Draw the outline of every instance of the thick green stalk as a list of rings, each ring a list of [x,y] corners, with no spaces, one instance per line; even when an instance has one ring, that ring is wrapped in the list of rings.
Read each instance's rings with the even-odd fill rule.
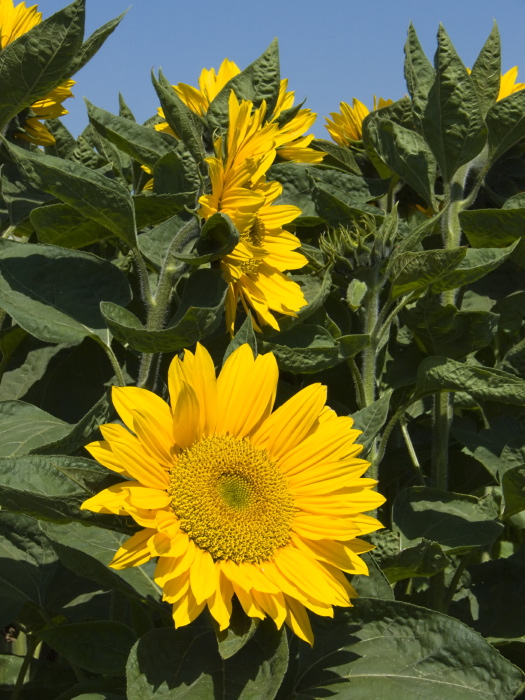
[[[33,655],[38,642],[32,635],[26,635],[26,653],[19,671],[13,692],[11,696],[11,700],[18,700],[23,689],[23,685],[30,666]]]
[[[432,454],[432,478],[433,486],[440,489],[446,490],[448,483],[448,459],[449,437],[450,426],[452,415],[451,397],[449,392],[439,392],[434,395],[434,412],[433,431]]]

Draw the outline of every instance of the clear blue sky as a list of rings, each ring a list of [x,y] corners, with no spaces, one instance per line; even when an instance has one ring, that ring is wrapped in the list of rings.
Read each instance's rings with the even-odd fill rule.
[[[466,65],[472,65],[492,26],[493,18],[498,23],[502,40],[504,71],[518,64],[521,68],[519,79],[525,83],[525,0],[396,0],[267,0],[256,2],[244,0],[223,0],[217,3],[206,0],[133,0],[95,0],[87,0],[87,34],[113,17],[130,8],[122,23],[91,62],[76,76],[75,99],[65,103],[71,113],[64,118],[64,124],[77,135],[87,122],[83,97],[112,112],[118,111],[118,91],[122,93],[138,120],[143,121],[155,112],[158,104],[150,79],[151,68],[161,68],[171,83],[184,82],[195,85],[202,67],[217,67],[226,56],[243,68],[258,56],[276,35],[280,42],[281,76],[289,78],[289,88],[320,116],[313,130],[318,137],[326,137],[323,116],[338,109],[339,101],[350,101],[354,96],[371,106],[373,94],[398,100],[406,91],[403,75],[403,47],[409,22],[414,23],[424,49],[432,60],[435,49],[438,24],[442,22]],[[40,0],[39,9],[47,16],[68,4],[61,0]]]

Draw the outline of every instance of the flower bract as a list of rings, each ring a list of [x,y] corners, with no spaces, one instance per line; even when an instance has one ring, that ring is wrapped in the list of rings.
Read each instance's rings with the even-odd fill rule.
[[[23,126],[23,131],[14,135],[37,145],[50,145],[55,143],[55,139],[46,126],[42,124],[42,120],[53,119],[64,115],[69,112],[63,107],[62,102],[73,95],[71,88],[76,82],[68,79],[30,106],[30,112]],[[37,11],[37,6],[26,7],[25,1],[15,6],[13,0],[0,0],[0,49],[3,49],[41,22],[42,14]]]
[[[242,345],[230,355],[216,379],[212,358],[199,344],[194,354],[186,350],[183,360],[174,357],[168,375],[170,405],[148,390],[133,387],[113,388],[113,402],[124,425],[110,424],[101,427],[104,439],[86,446],[96,460],[121,475],[123,480],[85,501],[82,507],[99,513],[128,514],[141,527],[116,553],[110,565],[117,570],[138,565],[158,556],[154,579],[163,589],[163,599],[172,605],[175,627],[191,623],[206,606],[222,631],[229,626],[234,594],[248,616],[255,618],[271,617],[279,628],[285,622],[300,638],[314,642],[306,609],[325,616],[333,616],[333,606],[349,606],[356,593],[342,572],[365,575],[368,569],[359,555],[373,548],[359,537],[382,527],[375,518],[363,513],[380,505],[385,499],[373,489],[376,481],[362,477],[369,464],[358,457],[361,450],[351,417],[339,417],[326,406],[326,388],[318,383],[309,385],[273,411],[279,373],[272,353],[254,358],[249,345]]]

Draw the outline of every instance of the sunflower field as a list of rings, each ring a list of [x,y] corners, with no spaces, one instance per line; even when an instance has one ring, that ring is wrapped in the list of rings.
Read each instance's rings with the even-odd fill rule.
[[[36,6],[0,1],[0,700],[304,700],[337,696],[349,700],[509,700],[525,696],[525,86],[517,81],[517,67],[502,73],[497,25],[472,66],[466,68],[442,26],[433,63],[425,54],[411,25],[405,47],[406,95],[398,100],[370,97],[371,110],[356,98],[326,119],[323,139],[311,134],[316,117],[280,76],[277,40],[246,68],[220,56],[216,68],[195,70],[195,86],[152,72],[159,110],[141,125],[121,97],[119,115],[86,101],[90,125],[75,139],[60,119],[77,87],[74,76],[119,26],[120,16],[84,38],[85,0],[77,0],[46,19]]]

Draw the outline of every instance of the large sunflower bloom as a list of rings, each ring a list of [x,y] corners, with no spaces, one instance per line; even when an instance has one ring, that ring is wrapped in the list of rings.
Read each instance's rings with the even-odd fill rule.
[[[353,141],[358,141],[362,139],[362,122],[371,111],[364,104],[355,98],[353,98],[352,106],[344,102],[340,102],[340,107],[341,113],[329,113],[333,120],[326,118],[327,124],[325,125],[332,138],[338,145],[347,146]],[[379,101],[374,95],[374,102],[373,111],[380,109],[393,103],[393,100],[385,100],[379,97]]]
[[[320,163],[325,154],[308,147],[315,136],[305,134],[315,121],[317,115],[309,109],[302,109],[280,128],[277,121],[284,111],[294,106],[294,92],[286,92],[288,80],[284,79],[280,83],[280,90],[277,102],[273,112],[269,117],[269,121],[273,122],[280,135],[277,153],[282,159],[298,162]],[[213,69],[203,69],[199,78],[199,89],[181,82],[172,86],[179,97],[192,111],[200,116],[205,116],[211,103],[226,84],[241,71],[235,63],[225,58],[217,72]],[[168,123],[164,121],[154,127],[158,130],[175,135]],[[162,108],[158,108],[158,114],[162,119],[166,118]]]
[[[125,426],[111,424],[100,427],[105,439],[86,446],[96,460],[127,478],[85,501],[82,507],[99,513],[128,514],[143,528],[129,539],[116,553],[110,565],[117,570],[138,565],[159,556],[154,578],[163,589],[163,599],[171,604],[176,628],[191,623],[207,605],[222,631],[229,626],[234,594],[249,617],[271,617],[279,628],[285,622],[301,638],[313,644],[313,635],[305,608],[323,616],[333,616],[333,605],[349,606],[356,593],[341,571],[365,575],[368,569],[359,556],[373,547],[357,538],[382,526],[375,518],[362,514],[384,502],[383,497],[372,489],[376,481],[361,477],[369,463],[357,457],[362,447],[353,443],[360,431],[352,430],[352,418],[338,416],[326,406],[326,388],[318,383],[308,386],[272,413],[278,378],[277,366],[272,353],[254,358],[248,345],[241,346],[228,359],[216,380],[212,357],[199,344],[194,355],[186,350],[183,360],[173,359],[168,376],[171,407],[156,395],[140,387],[113,388],[113,402]]]
[[[76,83],[72,80],[67,80],[30,106],[31,113],[24,125],[24,133],[17,133],[16,137],[29,141],[37,145],[50,145],[55,143],[55,139],[45,125],[41,123],[42,120],[51,119],[65,115],[69,112],[62,106],[62,102],[73,95],[70,88]],[[25,1],[15,6],[13,0],[0,0],[0,49],[3,49],[42,21],[42,14],[37,11],[37,6],[26,7]]]

